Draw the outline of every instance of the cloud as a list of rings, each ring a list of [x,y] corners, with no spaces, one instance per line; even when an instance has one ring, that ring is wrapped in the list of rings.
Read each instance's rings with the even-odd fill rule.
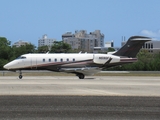
[[[156,38],[160,38],[160,30],[155,31],[147,30],[142,30],[140,33],[145,36]]]

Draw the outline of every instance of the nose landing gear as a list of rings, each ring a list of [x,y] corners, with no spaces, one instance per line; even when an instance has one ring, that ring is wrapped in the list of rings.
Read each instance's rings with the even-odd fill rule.
[[[19,75],[19,79],[22,79],[23,78],[22,73],[20,70]]]

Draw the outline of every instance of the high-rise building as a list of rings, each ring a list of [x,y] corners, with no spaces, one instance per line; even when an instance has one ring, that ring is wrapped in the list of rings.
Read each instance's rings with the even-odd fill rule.
[[[62,35],[62,38],[63,42],[67,43],[71,45],[72,49],[77,49],[82,50],[88,52],[93,52],[94,47],[104,47],[104,34],[100,33],[100,30],[95,30],[94,32],[90,32],[88,35],[86,30],[81,30],[79,31],[75,31],[75,33],[73,34],[70,32],[68,32]]]
[[[54,43],[56,40],[57,39],[54,39],[48,38],[46,34],[44,35],[43,35],[41,39],[38,40],[38,47],[45,46],[51,47]]]

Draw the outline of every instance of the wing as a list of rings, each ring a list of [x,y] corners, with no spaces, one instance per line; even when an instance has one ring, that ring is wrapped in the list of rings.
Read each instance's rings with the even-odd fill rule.
[[[72,73],[81,73],[85,75],[92,75],[101,71],[101,68],[97,67],[84,67],[82,68],[61,68],[60,70],[61,72]]]

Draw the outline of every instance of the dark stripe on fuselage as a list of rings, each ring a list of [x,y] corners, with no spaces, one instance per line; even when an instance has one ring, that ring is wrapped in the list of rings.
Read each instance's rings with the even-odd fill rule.
[[[86,67],[90,66],[90,67],[94,66],[92,67],[98,67],[102,65],[95,64],[93,61],[93,59],[89,59],[89,60],[78,61],[66,62],[52,62],[44,64],[37,65],[24,67],[25,68],[19,68],[19,69],[17,68],[16,70],[31,70],[29,69],[36,70],[46,70],[55,71],[59,71],[61,67],[62,68],[73,68]]]

